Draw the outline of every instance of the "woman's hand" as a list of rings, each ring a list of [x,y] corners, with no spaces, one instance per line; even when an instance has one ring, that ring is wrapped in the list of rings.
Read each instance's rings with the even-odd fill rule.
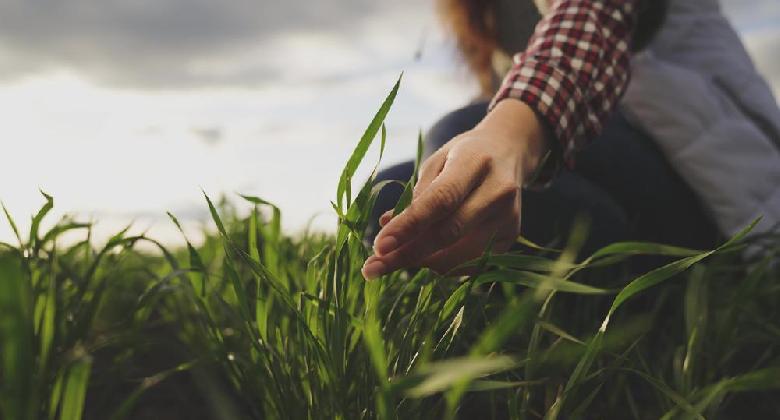
[[[368,280],[401,268],[424,266],[444,273],[460,264],[480,256],[495,235],[494,249],[500,252],[506,251],[514,242],[520,230],[521,187],[525,179],[534,172],[547,150],[545,129],[532,109],[516,99],[504,99],[475,128],[454,138],[422,164],[411,205],[394,219],[391,212],[385,213],[380,219],[381,230],[375,240],[374,255],[365,262],[363,273]]]

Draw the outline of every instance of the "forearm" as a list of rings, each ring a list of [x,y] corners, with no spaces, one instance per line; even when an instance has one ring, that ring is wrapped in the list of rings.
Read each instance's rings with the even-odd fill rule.
[[[574,153],[601,132],[604,122],[615,107],[628,82],[631,39],[636,19],[636,0],[556,0],[548,4],[551,8],[537,27],[526,51],[514,57],[514,66],[505,78],[501,88],[494,99],[491,109],[503,99],[512,98],[522,101],[535,111],[550,131],[561,159],[571,165]]]

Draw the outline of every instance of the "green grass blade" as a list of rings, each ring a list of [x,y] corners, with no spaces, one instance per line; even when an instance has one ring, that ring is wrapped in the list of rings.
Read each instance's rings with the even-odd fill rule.
[[[33,337],[33,324],[31,294],[27,280],[22,270],[21,261],[9,254],[0,255],[0,397],[0,414],[5,418],[29,418],[31,411],[37,408],[29,405],[33,401],[32,380],[31,373],[35,371],[33,358],[36,353]]]
[[[45,368],[48,364],[49,355],[54,341],[56,323],[57,305],[57,292],[56,275],[53,269],[49,276],[48,288],[44,296],[44,304],[43,313],[39,337],[40,345],[39,364],[41,367],[41,371],[45,371]],[[56,249],[52,257],[53,261],[56,257]],[[51,262],[53,267],[54,261]]]
[[[702,254],[705,250],[696,250],[685,248],[654,243],[638,242],[621,242],[608,245],[596,251],[588,260],[594,260],[615,255],[655,255],[677,257],[687,257]]]
[[[399,214],[410,205],[413,198],[413,190],[417,183],[419,174],[419,169],[422,161],[422,157],[424,146],[422,131],[418,134],[417,151],[413,172],[409,180],[404,186],[404,188],[398,202],[394,208],[393,212],[394,216]]]
[[[452,359],[427,365],[407,379],[406,383],[400,381],[396,382],[394,391],[403,393],[412,398],[422,398],[445,391],[461,383],[518,367],[522,364],[509,356],[492,356],[490,357],[469,357]],[[417,379],[416,384],[408,379]]]
[[[462,306],[473,286],[473,281],[466,281],[457,288],[446,300],[439,315],[439,322],[443,322],[447,321],[457,308]]]
[[[509,253],[494,255],[490,255],[487,261],[487,265],[501,268],[528,271],[535,271],[548,273],[561,268],[569,270],[579,266],[579,264],[567,263],[533,255],[521,254],[513,252]],[[478,265],[476,261],[463,266],[464,268]]]
[[[661,380],[641,371],[630,368],[619,368],[617,369],[631,373],[643,379],[647,383],[660,392],[679,408],[690,414],[695,414],[695,408],[687,401],[683,395],[681,395]],[[701,418],[699,415],[697,418]]]
[[[607,290],[555,277],[527,271],[503,270],[496,270],[479,275],[475,280],[477,284],[492,283],[507,283],[521,285],[544,291],[555,291],[578,294],[608,294],[614,292]]]
[[[62,403],[59,420],[81,420],[84,406],[92,362],[90,356],[83,356],[74,362],[67,371],[63,392]]]
[[[145,378],[137,388],[125,399],[111,416],[109,420],[122,420],[127,418],[132,412],[141,396],[150,389],[177,373],[191,369],[195,362],[186,362],[175,367],[158,373],[150,377]]]
[[[503,343],[513,334],[517,334],[519,330],[533,319],[536,312],[537,305],[532,293],[525,293],[524,295],[509,304],[497,321],[495,321],[491,327],[481,334],[475,345],[471,349],[470,354],[475,355],[484,355],[498,350]]]
[[[29,236],[29,246],[31,250],[37,251],[38,247],[38,233],[40,226],[40,224],[43,219],[53,208],[53,198],[49,195],[41,191],[40,191],[46,200],[46,202],[32,219]]]
[[[78,223],[74,222],[74,223],[59,224],[48,231],[44,235],[42,239],[37,243],[39,248],[44,246],[48,242],[56,240],[61,234],[74,230],[91,228],[91,224],[87,223]]]
[[[403,74],[398,79],[388,95],[382,104],[369,125],[366,129],[344,168],[338,183],[336,201],[338,209],[344,209],[344,203],[351,203],[351,198],[347,192],[353,176],[381,127],[397,95]]]
[[[0,203],[5,215],[8,222],[18,242],[20,247],[24,247],[24,241],[23,241],[18,228],[14,220],[7,209],[4,203]]]
[[[555,253],[562,253],[563,250],[545,247],[537,244],[533,242],[522,236],[518,236],[516,239],[517,243],[527,247],[534,250]]]
[[[228,235],[223,223],[214,205],[211,200],[205,192],[202,192],[207,202],[211,216],[216,225],[218,229],[219,233],[221,233],[223,237],[228,238]]]
[[[556,419],[568,393],[572,389],[580,383],[589,370],[595,358],[601,347],[603,337],[612,316],[619,307],[632,297],[649,288],[661,283],[674,276],[688,269],[695,264],[717,253],[728,249],[745,238],[760,220],[758,219],[715,250],[705,252],[681,259],[651,271],[635,279],[620,291],[614,300],[598,332],[588,344],[586,350],[566,384],[562,398],[558,400],[548,412],[546,416],[547,419]]]
[[[605,331],[611,317],[620,306],[632,297],[647,289],[656,285],[688,269],[697,263],[712,255],[716,250],[703,253],[676,261],[638,277],[620,291],[613,302],[603,323],[600,330]]]
[[[166,211],[166,213],[184,237],[189,257],[190,268],[201,276],[200,289],[201,297],[205,297],[209,275],[208,270],[197,250],[196,250],[187,237],[179,221],[172,213]]]

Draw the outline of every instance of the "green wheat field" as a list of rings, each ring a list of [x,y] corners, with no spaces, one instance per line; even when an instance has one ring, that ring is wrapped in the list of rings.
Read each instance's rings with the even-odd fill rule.
[[[337,186],[333,207],[340,218],[336,234],[308,233],[292,236],[282,233],[279,208],[259,198],[244,196],[214,201],[205,196],[216,230],[207,230],[203,244],[195,246],[182,234],[184,247],[168,248],[151,238],[120,232],[98,247],[91,239],[91,227],[72,218],[43,223],[55,201],[44,193],[44,206],[33,217],[29,233],[18,231],[11,214],[4,212],[19,242],[0,245],[0,419],[43,419],[561,419],[780,419],[780,235],[749,235],[750,227],[713,250],[693,250],[648,243],[615,243],[587,256],[578,252],[588,232],[585,226],[575,228],[563,250],[548,249],[520,239],[517,252],[494,256],[488,248],[480,259],[470,263],[479,273],[468,277],[445,276],[424,270],[398,272],[367,283],[359,272],[371,249],[363,240],[372,206],[380,187],[370,179],[353,191],[353,176],[374,141],[384,150],[387,134],[383,122],[400,87],[398,80],[348,160]],[[408,186],[396,210],[408,205],[412,192]],[[82,239],[63,241],[64,234]]]

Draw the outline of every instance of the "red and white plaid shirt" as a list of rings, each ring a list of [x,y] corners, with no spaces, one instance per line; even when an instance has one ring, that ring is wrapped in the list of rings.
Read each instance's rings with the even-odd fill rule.
[[[550,8],[536,28],[535,33],[525,51],[514,56],[514,65],[505,78],[491,105],[505,98],[519,99],[537,111],[547,122],[560,145],[560,155],[556,163],[562,161],[569,167],[573,167],[575,153],[601,132],[604,123],[625,90],[630,77],[630,42],[636,18],[637,0],[550,0]],[[541,175],[546,181],[558,170],[555,164]]]

